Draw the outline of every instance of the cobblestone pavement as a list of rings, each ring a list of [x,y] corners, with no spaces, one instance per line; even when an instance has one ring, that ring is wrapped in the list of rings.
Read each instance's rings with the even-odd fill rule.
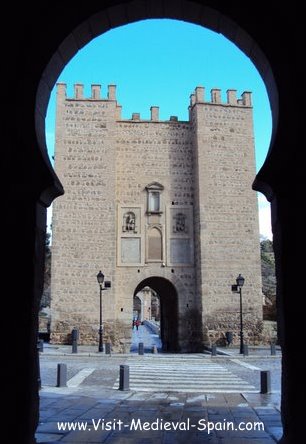
[[[189,355],[141,355],[135,354],[109,356],[97,353],[94,348],[80,346],[78,355],[71,355],[71,347],[55,347],[49,346],[40,356],[42,387],[40,394],[41,405],[40,422],[37,432],[37,443],[67,443],[160,443],[164,444],[209,442],[214,444],[275,443],[281,436],[282,430],[279,411],[280,391],[279,379],[280,371],[280,357],[260,354],[246,357],[233,353],[229,356]],[[142,366],[145,375],[157,364],[172,361],[177,368],[181,367],[187,375],[194,379],[193,369],[195,363],[203,363],[203,369],[213,364],[229,372],[234,378],[241,378],[256,389],[239,393],[222,393],[199,390],[193,393],[184,392],[179,387],[180,381],[177,381],[179,391],[168,391],[167,386],[160,387],[156,385],[152,391],[131,390],[123,391],[113,388],[118,378],[119,366],[128,363]],[[260,369],[272,370],[272,394],[259,395],[259,379]],[[56,368],[58,363],[66,363],[68,372],[68,387],[56,387]],[[262,422],[265,430],[235,430],[242,427],[254,428],[254,422]],[[207,433],[208,420],[215,429]],[[66,430],[60,430],[58,423],[71,421],[62,425]],[[174,371],[170,367],[175,382]],[[68,427],[77,429],[68,431]],[[80,426],[85,430],[77,430]]]

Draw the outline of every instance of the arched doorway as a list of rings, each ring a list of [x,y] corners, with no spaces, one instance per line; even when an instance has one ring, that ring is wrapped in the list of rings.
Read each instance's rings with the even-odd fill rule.
[[[134,295],[133,300],[133,320],[139,319],[141,322],[146,321],[151,321],[159,323],[160,319],[160,299],[158,294],[151,288],[146,286],[138,293]]]
[[[168,280],[162,277],[154,276],[145,279],[138,284],[134,292],[134,296],[146,287],[150,288],[158,295],[160,303],[160,336],[162,344],[162,350],[165,352],[175,352],[179,351],[178,340],[178,303],[177,292],[173,284]]]

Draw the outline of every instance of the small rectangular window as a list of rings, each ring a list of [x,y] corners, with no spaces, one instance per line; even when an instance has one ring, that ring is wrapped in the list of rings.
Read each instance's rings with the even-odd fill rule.
[[[147,192],[147,213],[152,214],[158,214],[162,212],[161,209],[161,194],[163,189],[164,189],[163,185],[162,185],[157,182],[152,182],[152,183],[148,185],[145,187]]]
[[[151,212],[160,212],[160,194],[159,192],[151,191],[150,193],[149,191],[148,202],[148,211]]]

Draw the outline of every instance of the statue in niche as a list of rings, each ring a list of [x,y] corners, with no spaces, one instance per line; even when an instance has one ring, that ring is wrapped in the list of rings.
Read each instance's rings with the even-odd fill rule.
[[[125,232],[131,232],[136,233],[136,218],[134,213],[132,212],[128,212],[124,214],[123,218],[123,222],[122,231]]]
[[[182,213],[177,213],[174,217],[173,233],[187,233],[188,231],[186,223],[186,215]]]

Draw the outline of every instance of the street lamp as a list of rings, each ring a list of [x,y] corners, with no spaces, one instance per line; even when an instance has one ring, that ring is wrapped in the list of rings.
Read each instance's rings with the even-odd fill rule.
[[[104,351],[103,344],[103,335],[102,316],[102,291],[111,287],[111,283],[110,281],[106,281],[104,282],[104,275],[100,270],[98,274],[97,275],[97,279],[100,289],[100,314],[99,333],[99,344],[98,349],[99,353]],[[103,284],[103,282],[104,283],[104,287]]]
[[[232,291],[236,293],[239,293],[240,297],[240,354],[244,354],[244,349],[243,330],[243,325],[242,306],[242,285],[243,287],[245,281],[244,277],[240,274],[239,275],[236,279],[236,285],[232,285]]]

